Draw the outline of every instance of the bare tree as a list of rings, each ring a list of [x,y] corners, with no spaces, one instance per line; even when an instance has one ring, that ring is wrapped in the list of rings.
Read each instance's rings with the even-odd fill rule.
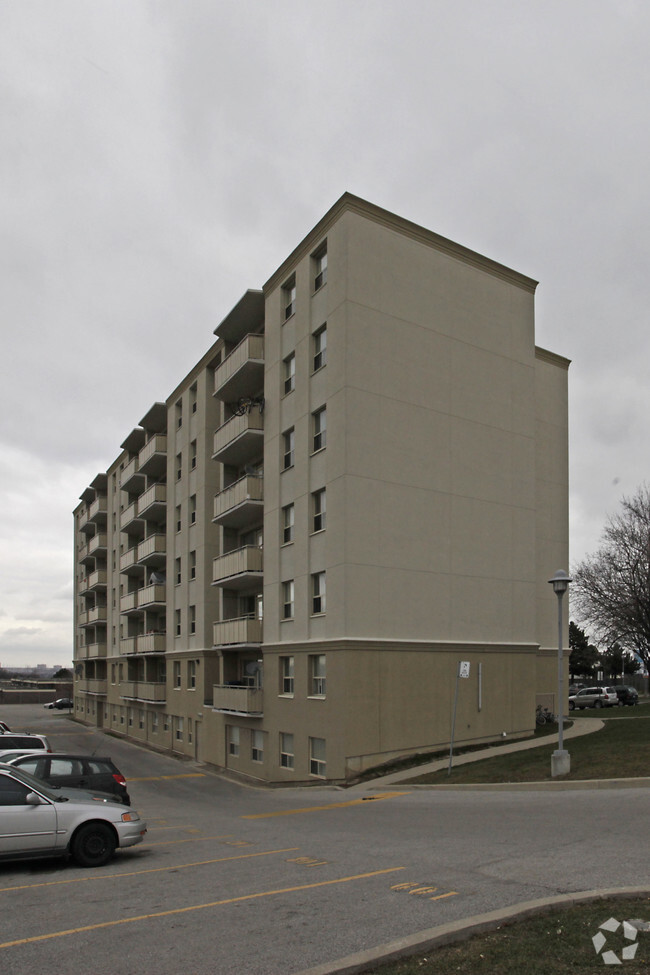
[[[620,512],[610,517],[602,535],[601,546],[594,555],[589,556],[573,570],[572,611],[596,633],[600,643],[611,646],[617,643],[636,652],[650,671],[650,489],[644,484],[633,497],[622,499]]]

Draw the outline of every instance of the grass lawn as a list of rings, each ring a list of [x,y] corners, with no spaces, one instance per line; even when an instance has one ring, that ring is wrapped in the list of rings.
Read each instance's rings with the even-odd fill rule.
[[[624,971],[634,975],[650,972],[650,931],[640,931],[635,941],[625,938],[621,928],[614,932],[603,931],[607,942],[598,954],[591,939],[598,934],[600,926],[611,918],[621,921],[635,919],[650,921],[650,897],[636,897],[631,899],[615,898],[576,905],[563,909],[557,909],[500,927],[490,932],[474,936],[458,944],[440,947],[419,953],[405,960],[363,969],[373,975],[495,975],[594,975],[611,969],[611,963],[602,957],[607,950],[614,951]],[[638,943],[634,959],[622,958],[622,948]]]
[[[641,777],[650,776],[650,703],[644,703],[632,708],[620,708],[601,711],[571,712],[571,720],[580,721],[582,715],[603,718],[604,729],[575,739],[565,739],[564,746],[570,755],[571,771],[561,781]],[[551,781],[551,754],[557,747],[557,740],[547,745],[452,767],[451,774],[447,775],[447,769],[415,776],[400,784],[464,784]]]

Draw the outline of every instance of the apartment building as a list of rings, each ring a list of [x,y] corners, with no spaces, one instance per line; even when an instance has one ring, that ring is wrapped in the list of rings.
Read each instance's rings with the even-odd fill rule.
[[[568,563],[567,359],[534,345],[534,280],[346,193],[274,272],[261,290],[249,290],[223,319],[207,353],[164,402],[155,403],[126,438],[114,463],[90,483],[75,511],[75,711],[78,720],[257,780],[279,784],[350,780],[366,769],[407,754],[449,748],[452,707],[457,695],[456,742],[467,744],[525,735],[533,728],[537,701],[556,707],[556,599],[546,580]],[[458,679],[460,662],[469,664],[469,676]]]

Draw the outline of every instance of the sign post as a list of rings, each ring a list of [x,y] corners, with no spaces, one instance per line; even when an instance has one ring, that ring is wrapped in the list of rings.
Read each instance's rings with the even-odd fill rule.
[[[458,667],[456,678],[454,700],[452,716],[452,721],[448,770],[448,776],[451,772],[453,756],[453,749],[458,692],[459,679],[464,678],[469,678],[470,672],[470,661],[460,661]]]

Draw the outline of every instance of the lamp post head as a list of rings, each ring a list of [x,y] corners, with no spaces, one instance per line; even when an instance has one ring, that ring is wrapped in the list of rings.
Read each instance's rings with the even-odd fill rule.
[[[559,569],[552,578],[547,581],[552,584],[554,591],[558,596],[562,596],[566,591],[569,584],[573,581],[565,571]]]

